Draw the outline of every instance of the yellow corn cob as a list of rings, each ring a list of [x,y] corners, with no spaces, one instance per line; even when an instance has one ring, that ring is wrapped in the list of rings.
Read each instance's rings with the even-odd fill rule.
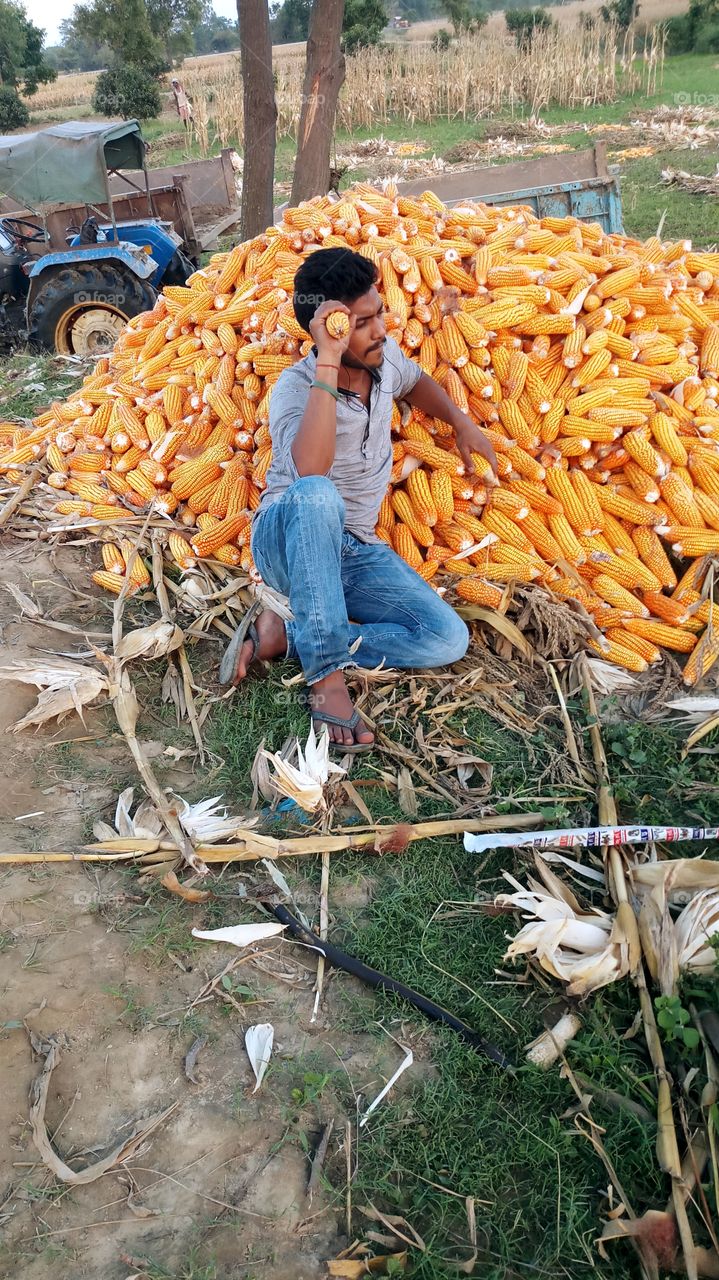
[[[679,554],[692,557],[719,553],[719,531],[680,526],[661,526],[661,536],[671,543],[672,549]]]
[[[639,499],[646,503],[656,503],[660,496],[660,487],[655,477],[647,473],[638,463],[627,460],[623,469],[624,476]]]
[[[662,660],[662,653],[659,647],[646,638],[627,631],[619,626],[607,629],[605,634],[610,643],[618,644],[623,648],[638,653],[650,666]]]
[[[421,554],[410,529],[405,523],[398,522],[392,531],[392,543],[394,551],[413,568],[419,569],[423,562]]]
[[[117,573],[106,570],[99,570],[92,573],[92,581],[97,585],[118,595],[126,585],[126,580]],[[137,585],[131,584],[127,589],[127,594],[131,595],[138,589]]]
[[[602,645],[590,639],[588,646],[590,650],[605,660],[631,671],[640,673],[648,669],[648,664],[645,658],[640,654],[624,646],[608,640]]]
[[[627,522],[632,525],[655,526],[661,521],[661,513],[655,506],[630,499],[614,491],[607,485],[597,485],[597,499],[602,509]]]
[[[594,493],[595,488],[580,472],[574,473],[572,477],[557,466],[546,471],[546,485],[550,492],[562,505],[564,513],[573,529],[584,536],[590,536],[600,531],[603,526],[603,516]]]
[[[504,597],[502,589],[478,577],[464,577],[456,585],[457,595],[463,600],[490,608],[497,609],[501,607]]]
[[[186,570],[192,568],[196,563],[196,558],[192,553],[188,541],[178,533],[173,531],[168,535],[168,543],[171,555],[174,561],[181,569]]]
[[[415,541],[421,546],[426,547],[430,546],[434,540],[432,529],[424,522],[418,516],[408,494],[400,490],[395,490],[391,496],[392,505],[398,519],[409,528]]]
[[[643,598],[652,616],[671,625],[696,633],[702,629],[703,624],[701,619],[692,614],[690,604],[688,600],[665,595],[661,592],[643,592]]]
[[[439,355],[449,364],[458,369],[467,364],[469,360],[469,349],[452,315],[445,315],[440,326],[435,333],[435,338]]]
[[[604,536],[615,554],[628,554],[634,557],[637,553],[636,548],[628,531],[611,513],[604,512]]]
[[[582,547],[568,519],[564,514],[548,514],[548,521],[550,532],[560,547],[564,558],[574,564],[580,565],[586,561],[586,553]]]
[[[144,587],[150,584],[151,578],[146,566],[139,552],[129,539],[121,539],[120,549],[127,568],[125,573],[132,583],[139,587]]]
[[[437,467],[429,472],[429,483],[432,502],[437,514],[437,521],[447,522],[451,521],[454,508],[454,497],[450,473],[445,469]]]
[[[422,468],[418,468],[407,477],[406,489],[417,519],[430,528],[435,525],[439,517],[431,489],[429,475]]]
[[[183,415],[183,398],[181,388],[174,384],[167,384],[162,392],[162,398],[165,415],[170,424],[174,426],[180,421]]]
[[[540,517],[533,512],[529,512],[527,516],[521,521],[521,530],[526,533],[528,540],[534,548],[549,565],[559,560],[563,559],[565,554],[563,548],[550,531],[543,523]]]
[[[479,567],[480,576],[491,582],[510,583],[508,582],[528,583],[533,582],[540,576],[540,572],[535,563],[527,561],[520,564],[515,562],[498,561],[482,563]]]
[[[390,533],[396,523],[396,519],[389,493],[383,499],[379,510],[376,529],[382,528]]]
[[[203,485],[220,478],[221,472],[220,461],[205,457],[181,465],[173,474],[171,488],[174,495],[180,500],[184,500]]]
[[[628,618],[624,625],[626,630],[642,636],[663,648],[667,648],[679,652],[691,653],[697,643],[696,635],[664,623],[638,618]]]
[[[101,551],[104,568],[107,571],[119,575],[124,575],[126,568],[125,561],[119,548],[111,543],[103,543]]]
[[[632,540],[641,560],[657,578],[663,588],[674,588],[677,584],[676,575],[667,556],[659,538],[654,529],[639,526],[635,526],[632,531]]]
[[[464,464],[457,455],[443,450],[432,444],[428,445],[422,441],[408,440],[404,441],[405,453],[417,458],[431,469],[437,468],[447,471],[450,475],[463,476],[465,472]]]
[[[650,611],[632,592],[607,574],[601,573],[592,578],[592,590],[610,605],[628,616],[632,616],[648,618]]]
[[[719,656],[719,627],[714,624],[706,630],[686,662],[683,672],[683,681],[688,686],[692,686],[698,683],[714,664]]]
[[[201,557],[209,557],[222,546],[233,543],[249,526],[250,518],[248,514],[244,513],[218,522],[200,533],[193,538],[191,544],[194,554]]]
[[[661,497],[671,511],[674,521],[679,524],[699,529],[706,527],[700,510],[694,500],[693,491],[681,478],[675,471],[669,473],[660,484]]]

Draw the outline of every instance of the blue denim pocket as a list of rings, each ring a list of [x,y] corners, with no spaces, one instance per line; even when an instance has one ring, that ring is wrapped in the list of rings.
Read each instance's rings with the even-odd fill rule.
[[[343,560],[347,558],[355,558],[361,554],[364,545],[350,533],[345,530],[342,535],[341,550],[341,556]]]

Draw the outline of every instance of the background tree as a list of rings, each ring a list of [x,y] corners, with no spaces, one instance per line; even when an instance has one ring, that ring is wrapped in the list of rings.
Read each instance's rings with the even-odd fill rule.
[[[192,31],[203,15],[203,0],[87,0],[75,7],[72,19],[73,30],[82,34],[85,39],[113,49],[113,63],[118,67],[128,64],[144,68],[151,76],[170,68],[173,61],[192,49]]]
[[[192,32],[192,43],[194,55],[200,55],[218,52],[232,51],[240,47],[239,26],[228,18],[217,15],[208,3],[204,9],[200,20],[195,26]]]
[[[286,0],[275,10],[271,24],[272,41],[277,44],[297,42],[306,40],[308,35],[312,0]]]
[[[314,0],[308,37],[306,63],[296,157],[290,203],[297,205],[300,201],[328,192],[330,179],[330,151],[338,97],[345,75],[345,62],[341,47],[344,0]]]
[[[150,75],[155,75],[165,68],[165,59],[162,43],[152,31],[146,0],[90,0],[76,6],[72,19],[74,28],[84,33],[85,37],[97,43],[109,45],[113,51],[113,62],[117,67],[128,64],[144,68]]]
[[[610,2],[601,6],[600,13],[605,22],[613,22],[622,30],[626,30],[635,20],[639,12],[640,7],[636,0],[610,0]]]
[[[516,45],[519,49],[526,50],[530,48],[534,35],[539,31],[549,31],[553,25],[553,21],[549,14],[542,8],[535,9],[514,9],[505,13],[505,19],[507,30],[515,36]]]
[[[378,44],[387,23],[387,16],[383,0],[345,0],[345,6],[342,30],[342,49],[347,53],[353,53],[357,48]]]
[[[487,23],[487,16],[482,7],[471,0],[442,0],[442,8],[452,25],[455,36],[470,32],[475,32]]]
[[[43,41],[44,33],[29,20],[23,6],[13,0],[0,0],[0,84],[25,95],[33,95],[41,83],[48,83],[55,79],[57,72],[43,57]]]
[[[109,46],[88,38],[76,25],[74,18],[70,17],[59,24],[60,44],[46,48],[45,57],[58,72],[96,70],[107,67],[112,58],[112,51]]]
[[[668,52],[673,53],[719,53],[719,0],[691,0],[688,12],[673,18],[667,23],[668,41]]]
[[[245,240],[260,234],[273,222],[274,204],[273,199],[277,112],[272,64],[272,50],[268,0],[237,0],[243,89],[243,154],[244,160],[241,211],[241,238]]]

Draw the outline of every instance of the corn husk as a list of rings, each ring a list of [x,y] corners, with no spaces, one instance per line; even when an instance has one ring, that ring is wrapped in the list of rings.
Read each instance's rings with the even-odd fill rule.
[[[527,889],[509,873],[504,873],[505,878],[515,889],[514,893],[497,895],[495,906],[521,911],[527,922],[512,941],[505,955],[506,960],[525,955],[533,956],[545,971],[566,985],[569,995],[583,996],[624,976],[629,970],[629,959],[623,931],[616,917],[601,911],[583,911],[571,891],[537,859],[543,882],[530,878]]]
[[[179,806],[178,816],[181,825],[187,834],[194,843],[210,844],[234,836],[239,830],[256,825],[258,818],[254,816],[243,816],[231,815],[221,803],[223,797],[217,796],[192,805],[180,797],[173,797]]]
[[[681,912],[675,923],[676,942],[679,968],[706,976],[714,976],[717,971],[719,932],[719,892],[715,889],[702,891]]]
[[[256,1081],[253,1093],[257,1092],[261,1085],[269,1064],[273,1047],[274,1031],[272,1024],[257,1024],[247,1028],[245,1035],[245,1047]]]
[[[136,629],[125,634],[115,649],[115,655],[121,661],[128,661],[138,657],[144,657],[151,660],[165,656],[180,647],[184,641],[184,635],[182,629],[170,621],[161,619],[146,627]]]
[[[263,752],[264,756],[275,772],[270,776],[270,782],[276,793],[292,800],[308,812],[316,812],[325,807],[324,789],[332,776],[344,776],[346,770],[329,758],[329,735],[326,725],[322,728],[318,738],[312,725],[303,751],[298,739],[294,748],[297,758],[297,765],[293,764],[279,753]]]
[[[0,665],[0,679],[33,685],[41,691],[34,707],[12,726],[13,733],[29,727],[41,725],[49,720],[56,718],[60,721],[74,711],[83,719],[83,708],[93,702],[102,694],[107,692],[109,686],[106,678],[92,667],[70,661],[48,658],[39,663],[31,659],[16,659]]]

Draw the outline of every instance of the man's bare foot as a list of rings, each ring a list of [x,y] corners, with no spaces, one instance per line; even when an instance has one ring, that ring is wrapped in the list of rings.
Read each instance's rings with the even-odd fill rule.
[[[247,674],[248,667],[255,658],[262,660],[273,660],[286,654],[287,642],[284,622],[280,616],[266,608],[256,619],[255,625],[259,641],[257,647],[249,637],[245,640],[239,654],[232,682],[236,687]]]
[[[310,689],[310,701],[313,712],[325,713],[347,720],[352,716],[354,709],[342,671],[338,670],[312,685]],[[374,735],[360,719],[353,730],[334,725],[327,725],[331,741],[343,745],[366,745],[374,742]],[[320,721],[317,728],[321,728]]]

